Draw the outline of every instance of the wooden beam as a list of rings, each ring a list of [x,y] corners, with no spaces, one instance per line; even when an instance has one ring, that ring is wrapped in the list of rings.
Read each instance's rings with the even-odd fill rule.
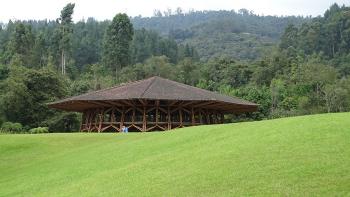
[[[172,101],[168,103],[168,106],[173,106],[179,101],[176,100],[174,101]]]
[[[123,106],[119,103],[117,102],[119,101],[113,101],[105,100],[104,102],[109,104],[113,106]]]
[[[186,102],[181,106],[185,107],[191,105],[192,105],[199,102],[200,101],[189,101],[191,102]]]
[[[129,102],[131,101],[123,100],[119,100],[119,102],[125,105],[130,106],[134,106],[133,103]]]
[[[88,101],[86,102],[91,103],[97,105],[98,105],[98,107],[102,106],[109,107],[111,106],[109,105],[99,101]]]
[[[142,99],[138,99],[140,103],[144,106],[147,106],[147,100]]]
[[[210,101],[202,103],[192,106],[195,108],[206,106],[212,104],[217,103],[217,101]]]

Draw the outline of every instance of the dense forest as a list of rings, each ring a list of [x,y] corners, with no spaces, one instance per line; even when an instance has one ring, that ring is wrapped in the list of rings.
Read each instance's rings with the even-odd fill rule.
[[[125,14],[117,14],[112,20],[98,21],[92,18],[74,23],[72,17],[76,4],[68,4],[57,14],[58,20],[22,21],[9,21],[0,25],[0,122],[3,130],[19,132],[39,127],[46,128],[51,132],[60,132],[77,131],[81,117],[76,113],[61,112],[49,109],[46,104],[55,100],[119,84],[124,82],[142,79],[156,75],[199,87],[233,96],[237,96],[260,104],[258,112],[237,116],[227,116],[227,121],[255,120],[316,113],[350,111],[350,7],[334,4],[321,16],[313,18],[309,17],[294,17],[260,16],[244,9],[237,11],[191,11],[185,14],[180,8],[173,12],[169,10],[164,12],[156,11],[154,17],[129,17]]]
[[[187,13],[183,13],[182,9],[179,8],[174,11],[170,9],[163,12],[155,10],[155,17],[148,18],[136,17],[132,19],[135,28],[139,28],[152,29],[158,32],[162,35],[168,36],[174,39],[179,43],[184,44],[190,44],[196,48],[202,61],[207,61],[211,58],[224,56],[241,60],[255,60],[264,56],[266,52],[270,50],[275,46],[284,30],[290,23],[298,27],[303,23],[310,20],[310,17],[301,17],[289,16],[285,17],[269,16],[260,16],[255,14],[251,11],[245,9],[241,9],[237,11],[190,11]]]

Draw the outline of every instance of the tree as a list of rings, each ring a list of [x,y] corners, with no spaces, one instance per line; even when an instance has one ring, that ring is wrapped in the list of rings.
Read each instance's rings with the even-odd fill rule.
[[[297,28],[292,24],[291,24],[287,26],[284,33],[281,37],[281,39],[280,48],[285,49],[287,49],[289,47],[295,47],[296,49],[297,41],[296,43],[298,36],[298,28]]]
[[[115,79],[117,83],[119,79],[118,76],[118,71],[125,66],[129,64],[130,58],[130,51],[129,49],[131,40],[132,40],[134,32],[133,26],[129,18],[126,14],[117,14],[113,19],[111,24],[107,28],[104,38],[103,47],[103,61],[106,66],[114,70],[115,70]]]
[[[9,76],[3,83],[4,94],[0,95],[0,105],[7,120],[13,122],[19,122],[25,125],[32,127],[40,126],[40,124],[54,114],[53,111],[48,109],[47,103],[63,97],[66,92],[65,86],[62,81],[55,72],[47,69],[34,70],[19,66],[13,66],[10,71]]]
[[[59,19],[60,23],[60,29],[61,37],[60,41],[61,61],[61,70],[63,75],[67,74],[66,73],[66,61],[68,53],[71,48],[71,37],[73,29],[72,26],[72,15],[74,10],[75,4],[69,3],[61,10],[61,15]]]
[[[271,94],[271,111],[273,112],[278,108],[279,104],[282,100],[283,95],[283,91],[285,91],[285,86],[284,81],[283,81],[279,79],[273,79],[271,82],[270,88]]]
[[[20,22],[16,22],[15,25],[14,32],[13,30],[9,43],[8,41],[7,49],[5,53],[5,63],[10,63],[14,58],[18,58],[19,59],[15,60],[19,62],[19,64],[24,65],[28,67],[32,66],[30,61],[32,56],[31,55],[34,42],[34,35],[33,35],[31,26],[25,25],[24,23]]]

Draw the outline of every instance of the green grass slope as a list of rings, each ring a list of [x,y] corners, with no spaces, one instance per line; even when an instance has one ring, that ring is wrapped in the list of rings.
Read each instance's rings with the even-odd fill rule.
[[[0,135],[0,196],[231,196],[235,195],[254,196],[350,196],[350,113],[339,113],[289,118],[255,122],[194,127],[168,132],[116,134],[93,134],[89,133],[26,135]]]

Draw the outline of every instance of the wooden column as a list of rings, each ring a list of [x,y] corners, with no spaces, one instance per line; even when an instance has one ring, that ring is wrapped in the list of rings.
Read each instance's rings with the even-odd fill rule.
[[[88,132],[91,132],[92,122],[94,117],[94,113],[92,109],[90,112],[89,118],[88,122],[89,120],[88,127]]]
[[[171,128],[171,113],[170,108],[168,105],[167,111],[167,115],[168,115],[167,119],[168,123],[168,130],[172,129]]]
[[[103,109],[100,109],[99,112],[98,117],[99,115],[98,119],[99,121],[98,132],[100,133],[102,128],[103,114]]]
[[[142,132],[146,131],[147,129],[147,125],[146,112],[146,108],[147,107],[143,106],[143,123]]]
[[[214,110],[212,115],[213,119],[213,123],[216,124],[217,124],[217,119],[216,116],[217,118],[216,113]]]
[[[156,125],[158,125],[159,119],[159,102],[157,102],[156,107],[156,119],[155,122],[156,120]]]
[[[206,110],[206,116],[207,124],[211,124],[210,121],[210,117],[209,112],[210,111]]]
[[[84,127],[85,131],[88,131],[89,117],[90,115],[89,110],[87,110],[83,113],[85,113],[85,120],[84,118],[85,124],[85,129]]]
[[[81,116],[81,121],[80,128],[80,132],[82,132],[83,128],[83,122],[85,122],[85,111],[84,111]]]
[[[200,124],[203,124],[202,114],[202,110],[200,108],[199,113]]]
[[[122,128],[124,125],[125,112],[125,108],[123,105],[122,109],[120,123],[120,132],[122,132]]]
[[[222,113],[220,114],[221,118],[221,124],[225,123],[224,122],[224,114]]]
[[[132,109],[132,124],[136,123],[135,122],[135,110],[136,110],[134,106]]]
[[[115,108],[113,107],[111,111],[110,120],[109,120],[111,123],[112,124],[116,122],[115,117]]]
[[[196,122],[195,121],[195,115],[193,107],[191,107],[191,114],[192,122],[192,126],[194,126]]]
[[[181,127],[183,127],[183,122],[182,111],[182,107],[180,107],[179,110],[180,126]]]

